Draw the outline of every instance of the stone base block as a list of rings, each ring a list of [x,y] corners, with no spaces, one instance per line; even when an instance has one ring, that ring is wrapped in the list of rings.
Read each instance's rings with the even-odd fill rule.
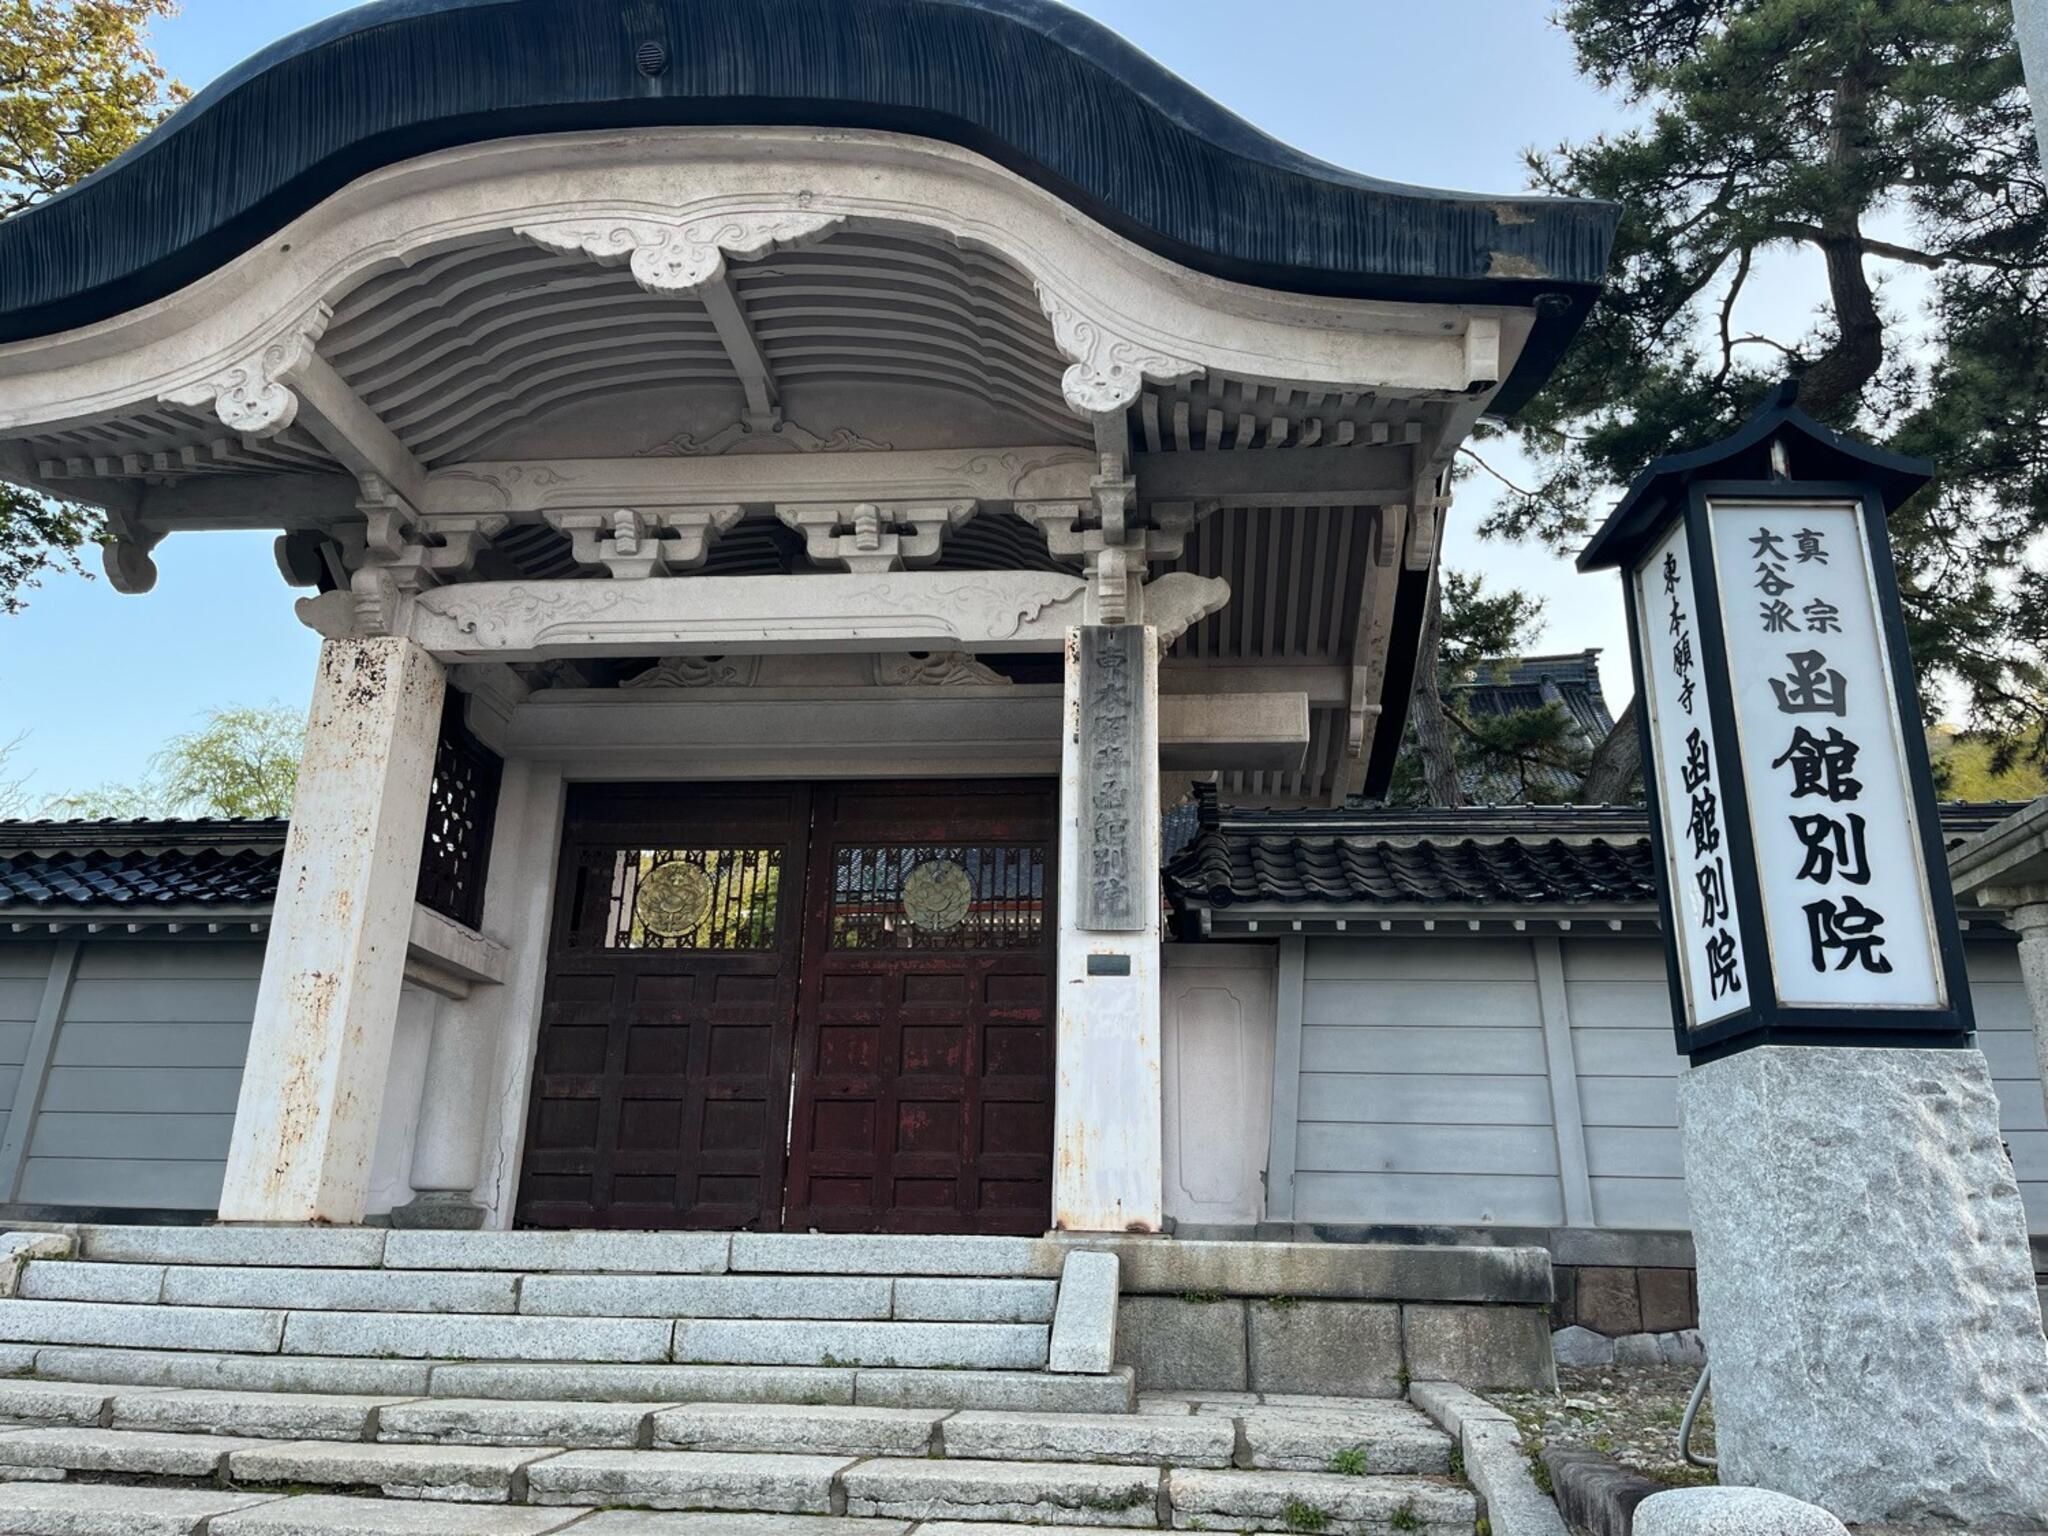
[[[1355,1397],[1396,1397],[1401,1391],[1402,1348],[1399,1308],[1392,1304],[1281,1299],[1248,1303],[1249,1386],[1254,1392],[1303,1393]]]
[[[418,1195],[411,1201],[390,1211],[389,1219],[392,1228],[406,1230],[483,1230],[486,1214],[485,1208],[462,1194],[427,1192]]]
[[[1447,1305],[1410,1305],[1402,1308],[1407,1364],[1412,1379],[1451,1381],[1473,1388],[1526,1388],[1556,1390],[1556,1374],[1547,1311],[1536,1307],[1482,1307]]]
[[[1181,1297],[1125,1295],[1119,1305],[1117,1359],[1135,1368],[1138,1390],[1184,1389],[1230,1391],[1247,1391],[1249,1380],[1246,1334],[1246,1302],[1235,1299],[1201,1300]]]
[[[1720,1477],[1817,1503],[1850,1524],[1946,1523],[1973,1528],[2048,1526],[2048,1358],[2019,1192],[2000,1138],[1997,1102],[1985,1057],[1977,1051],[1766,1046],[1690,1070],[1679,1082],[1680,1120],[1696,1250],[1702,1330],[1711,1347]]]

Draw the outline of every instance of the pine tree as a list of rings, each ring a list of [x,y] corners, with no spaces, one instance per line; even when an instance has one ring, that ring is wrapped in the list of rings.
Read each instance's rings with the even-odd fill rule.
[[[1515,428],[1541,469],[1539,482],[1506,500],[1481,531],[1542,538],[1563,553],[1576,548],[1616,487],[1658,454],[1698,446],[1734,428],[1782,375],[1799,376],[1801,405],[1823,421],[1936,463],[1937,479],[1892,519],[1910,640],[1928,698],[1952,688],[1966,700],[1973,725],[1997,739],[2001,756],[2048,760],[2048,574],[2029,563],[2029,550],[2048,530],[2048,202],[2006,0],[1571,0],[1560,15],[1584,72],[1643,113],[1631,130],[1529,157],[1538,187],[1614,199],[1625,207],[1609,289],[1574,348]],[[1637,768],[1633,705],[1589,774],[1586,799],[1610,799]],[[1808,324],[1767,310],[1791,273],[1820,278],[1825,298]]]

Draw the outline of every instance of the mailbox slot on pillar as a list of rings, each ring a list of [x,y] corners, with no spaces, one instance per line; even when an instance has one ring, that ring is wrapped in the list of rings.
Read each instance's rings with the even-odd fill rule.
[[[1659,460],[1642,473],[1578,560],[1581,571],[1622,568],[1677,1043],[1696,1063],[1760,1043],[1965,1045],[1973,1023],[1885,518],[1931,478],[1931,467],[1837,435],[1797,409],[1791,384],[1736,434],[1704,449]]]

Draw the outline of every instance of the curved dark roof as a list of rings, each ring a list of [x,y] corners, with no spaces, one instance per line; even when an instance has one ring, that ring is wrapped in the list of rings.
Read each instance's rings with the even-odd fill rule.
[[[1507,395],[1527,396],[1582,318],[1605,268],[1618,210],[1601,202],[1458,194],[1377,181],[1302,155],[1226,111],[1102,26],[1050,0],[384,0],[340,14],[273,45],[222,77],[137,148],[73,189],[0,225],[0,342],[49,333],[108,317],[171,292],[247,249],[346,183],[374,168],[452,145],[527,133],[673,124],[783,124],[896,130],[949,141],[992,157],[1141,244],[1198,270],[1262,286],[1338,296],[1528,304],[1542,296],[1538,329]],[[636,62],[650,43],[667,54],[662,72],[649,75]]]

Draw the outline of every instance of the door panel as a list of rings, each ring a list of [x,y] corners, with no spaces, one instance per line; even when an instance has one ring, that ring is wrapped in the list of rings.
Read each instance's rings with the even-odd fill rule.
[[[779,1219],[809,805],[801,786],[580,786],[571,792],[518,1213],[522,1225],[631,1228],[774,1228]]]
[[[1049,1223],[1051,1154],[1051,1016],[1053,788],[1039,783],[819,787],[816,793],[798,1033],[798,1065],[785,1219],[791,1228],[882,1231],[1040,1233]]]
[[[579,786],[570,795],[517,1219],[528,1226],[1039,1233],[1050,1224],[1054,789],[1048,782],[953,785]]]

